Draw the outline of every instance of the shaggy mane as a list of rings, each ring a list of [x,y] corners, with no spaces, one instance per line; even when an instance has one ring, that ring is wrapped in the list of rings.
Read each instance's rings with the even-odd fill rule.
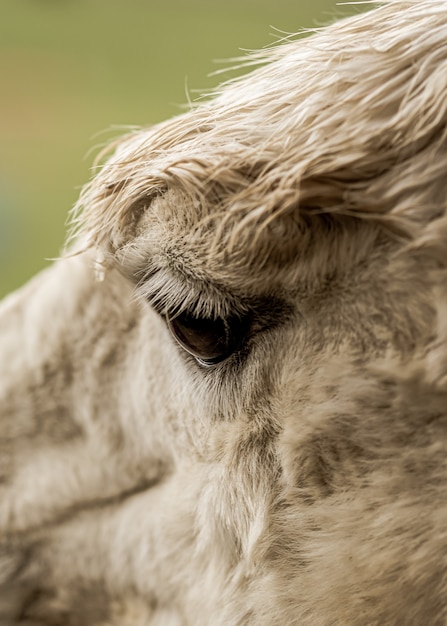
[[[75,211],[74,230],[87,235],[87,244],[115,251],[135,236],[135,228],[145,211],[150,211],[153,198],[172,188],[181,189],[195,210],[189,226],[197,230],[215,228],[220,245],[211,252],[215,255],[237,242],[246,254],[268,225],[282,223],[282,235],[305,216],[326,214],[372,220],[401,234],[414,236],[424,224],[445,211],[447,88],[447,3],[430,1],[392,0],[369,12],[343,20],[304,38],[249,55],[248,63],[268,64],[217,89],[213,100],[179,117],[149,129],[131,133],[113,146],[117,150],[98,175],[84,190]]]

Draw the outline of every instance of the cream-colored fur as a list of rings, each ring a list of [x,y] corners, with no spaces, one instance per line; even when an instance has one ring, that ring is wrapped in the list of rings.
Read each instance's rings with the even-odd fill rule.
[[[0,310],[0,626],[323,626],[444,625],[447,618],[447,0],[401,0],[339,22],[304,39],[285,43],[249,59],[259,69],[223,87],[213,99],[171,121],[127,136],[81,195],[69,254],[4,302]],[[231,345],[213,365],[205,362],[215,338],[226,333]],[[186,349],[174,340],[180,321],[187,325]]]

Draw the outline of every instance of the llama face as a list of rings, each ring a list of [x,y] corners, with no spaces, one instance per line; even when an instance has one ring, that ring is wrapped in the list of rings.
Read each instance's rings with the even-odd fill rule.
[[[124,138],[81,196],[74,221],[76,234],[65,258],[3,304],[2,313],[0,476],[0,617],[10,624],[101,625],[184,624],[212,625],[444,623],[445,615],[446,378],[445,373],[445,217],[447,12],[444,2],[394,2],[332,26],[310,38],[275,48],[257,60],[270,63],[226,86],[211,100],[175,119]]]

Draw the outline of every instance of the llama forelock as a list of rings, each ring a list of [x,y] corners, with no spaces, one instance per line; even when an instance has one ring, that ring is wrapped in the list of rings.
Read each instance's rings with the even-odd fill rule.
[[[423,2],[388,2],[372,12],[342,21],[309,37],[271,48],[253,57],[254,62],[268,63],[247,76],[226,85],[212,100],[171,121],[130,135],[83,193],[78,209],[79,222],[92,243],[100,243],[113,251],[130,243],[138,232],[138,223],[156,198],[173,188],[182,194],[190,209],[177,211],[167,202],[157,220],[169,220],[169,230],[195,229],[214,257],[243,249],[245,257],[254,245],[257,265],[261,258],[256,246],[262,239],[262,229],[270,227],[268,238],[271,243],[274,223],[281,236],[281,246],[288,247],[286,233],[294,240],[307,226],[306,217],[314,225],[321,213],[335,219],[349,216],[375,222],[405,235],[415,236],[424,224],[441,214],[445,208],[446,114],[446,81],[447,45],[443,36],[447,16],[443,3]]]

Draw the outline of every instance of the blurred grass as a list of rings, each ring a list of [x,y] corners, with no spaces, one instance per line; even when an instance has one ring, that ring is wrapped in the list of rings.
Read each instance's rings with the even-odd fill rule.
[[[0,0],[0,297],[22,283],[47,264],[46,259],[57,256],[64,241],[66,217],[78,194],[81,185],[89,179],[93,146],[119,134],[115,126],[150,124],[179,113],[186,100],[186,90],[207,90],[229,76],[209,77],[210,73],[223,66],[212,61],[240,55],[242,49],[255,49],[272,43],[279,36],[274,28],[288,32],[298,31],[302,27],[325,23],[341,12],[333,0],[315,0],[311,3],[292,0],[143,0]]]

